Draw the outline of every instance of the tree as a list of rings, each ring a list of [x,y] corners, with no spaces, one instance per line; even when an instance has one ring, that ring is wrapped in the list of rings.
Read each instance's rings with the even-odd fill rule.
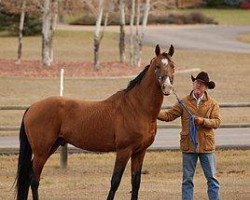
[[[20,18],[19,33],[18,44],[17,59],[17,63],[20,63],[21,62],[22,50],[22,43],[23,33],[24,23],[26,8],[26,0],[23,0],[22,3],[21,13]]]
[[[120,62],[124,63],[125,61],[125,0],[119,0],[120,14],[120,35],[119,48],[120,58]]]
[[[100,0],[99,3],[97,15],[96,26],[95,25],[94,40],[94,70],[98,70],[100,69],[99,56],[99,49],[101,41],[104,35],[105,28],[107,25],[108,17],[108,13],[106,12],[105,16],[104,27],[101,33],[101,24],[103,15],[104,5],[104,0]]]
[[[138,57],[137,62],[137,66],[140,66],[141,65],[142,49],[144,36],[145,32],[148,19],[148,16],[150,8],[150,0],[146,0],[144,11],[142,24],[141,27],[141,32],[139,36],[138,37],[138,53],[137,51]],[[137,32],[139,32],[138,30]]]
[[[53,38],[56,24],[57,6],[57,0],[52,0],[52,2],[49,0],[44,0],[43,8],[43,16],[42,35],[42,62],[44,66],[50,66],[52,61],[53,61]]]
[[[150,8],[150,0],[146,0],[146,3],[144,3],[143,15],[143,19],[141,24],[140,22],[141,14],[141,4],[140,0],[132,0],[131,12],[130,21],[130,65],[135,66],[140,66],[141,64],[141,60],[143,41],[144,36],[146,28],[148,17],[149,12]],[[136,28],[135,30],[134,19],[136,15]]]
[[[134,24],[135,8],[135,0],[132,0],[131,8],[130,17],[130,35],[129,39],[130,49],[130,65],[133,66],[134,66],[134,47],[135,45],[134,36],[135,38],[134,33]]]

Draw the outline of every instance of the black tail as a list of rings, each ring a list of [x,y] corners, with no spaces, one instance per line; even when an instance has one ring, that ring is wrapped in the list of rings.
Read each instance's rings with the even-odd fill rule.
[[[30,174],[31,172],[32,166],[32,162],[31,160],[32,156],[32,152],[25,130],[24,120],[23,122],[23,119],[21,124],[20,131],[20,147],[19,152],[18,167],[17,171],[16,184],[17,200],[26,200],[28,197],[29,188],[31,180]],[[27,111],[26,109],[26,111],[25,114]]]

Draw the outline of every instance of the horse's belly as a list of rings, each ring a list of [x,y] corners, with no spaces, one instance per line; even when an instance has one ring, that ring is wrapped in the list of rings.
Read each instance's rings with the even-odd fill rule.
[[[66,137],[65,140],[69,143],[81,149],[89,151],[100,152],[106,152],[115,151],[115,145],[114,140],[112,136],[107,134],[103,134],[99,133],[101,134],[88,134],[78,135],[78,137]]]

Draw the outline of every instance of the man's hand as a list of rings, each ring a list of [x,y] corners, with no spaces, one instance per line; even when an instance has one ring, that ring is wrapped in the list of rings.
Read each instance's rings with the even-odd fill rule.
[[[158,115],[157,119],[163,121],[164,121],[165,115],[164,116],[164,111],[160,111],[160,113]]]
[[[194,122],[195,120],[195,125],[203,125],[204,121],[204,118],[195,116]]]

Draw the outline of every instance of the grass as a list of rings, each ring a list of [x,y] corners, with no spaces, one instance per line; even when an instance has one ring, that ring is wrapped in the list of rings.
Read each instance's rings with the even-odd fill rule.
[[[250,43],[250,34],[244,34],[239,36],[238,35],[237,39],[242,42],[249,43]]]
[[[226,8],[217,8],[219,9],[213,8],[195,8],[175,9],[167,9],[167,11],[165,7],[164,8],[156,10],[150,11],[150,13],[154,13],[158,14],[161,13],[166,14],[175,13],[184,14],[194,12],[199,12],[203,14],[208,17],[212,18],[221,25],[250,25],[250,14],[249,10],[238,9]],[[65,18],[67,23],[69,23],[76,20],[76,19],[82,17],[78,15],[79,16],[66,16]]]
[[[52,199],[56,200],[67,199],[89,199],[87,200],[105,199],[110,186],[110,179],[113,168],[115,156],[112,152],[108,154],[73,154],[69,156],[69,166],[66,171],[59,168],[59,154],[53,155],[48,161],[42,174],[39,191],[41,199]],[[176,200],[181,198],[181,181],[182,177],[181,166],[181,152],[176,152],[164,151],[166,152],[147,152],[143,167],[143,171],[141,187],[139,195],[142,200],[150,199],[152,200],[171,199]],[[248,189],[250,186],[249,178],[250,174],[250,150],[242,151],[229,150],[231,151],[220,151],[216,152],[217,166],[217,176],[221,186],[221,199],[237,199],[246,200],[250,198],[250,194]],[[13,190],[10,190],[15,178],[17,161],[17,156],[0,156],[1,161],[0,166],[0,199],[8,200],[13,198]],[[195,199],[207,199],[206,190],[206,182],[199,162],[198,167],[196,172],[194,181],[195,185]],[[129,162],[117,193],[116,199],[130,199],[130,164]]]
[[[93,33],[88,31],[62,31],[58,30],[55,34],[54,43],[54,55],[55,61],[59,60],[74,61],[84,60],[85,61],[93,61]],[[110,61],[110,57],[113,61],[118,59],[118,45],[116,45],[116,38],[118,37],[117,33],[107,32],[101,44],[100,57],[100,61]],[[40,60],[41,56],[41,36],[33,36],[31,37],[24,37],[23,42],[23,55],[22,59],[26,60],[33,59]],[[0,58],[9,59],[16,59],[17,42],[17,38],[13,37],[6,36],[4,37],[0,37]],[[103,46],[106,47],[110,45],[114,47],[117,46],[117,50],[115,52],[113,48],[106,49],[103,52]]]
[[[165,12],[169,13],[173,13],[171,12],[178,13],[185,13],[196,12],[200,12],[206,16],[212,18],[221,25],[250,25],[250,13],[248,10],[236,9],[179,9],[177,10],[168,10]]]

